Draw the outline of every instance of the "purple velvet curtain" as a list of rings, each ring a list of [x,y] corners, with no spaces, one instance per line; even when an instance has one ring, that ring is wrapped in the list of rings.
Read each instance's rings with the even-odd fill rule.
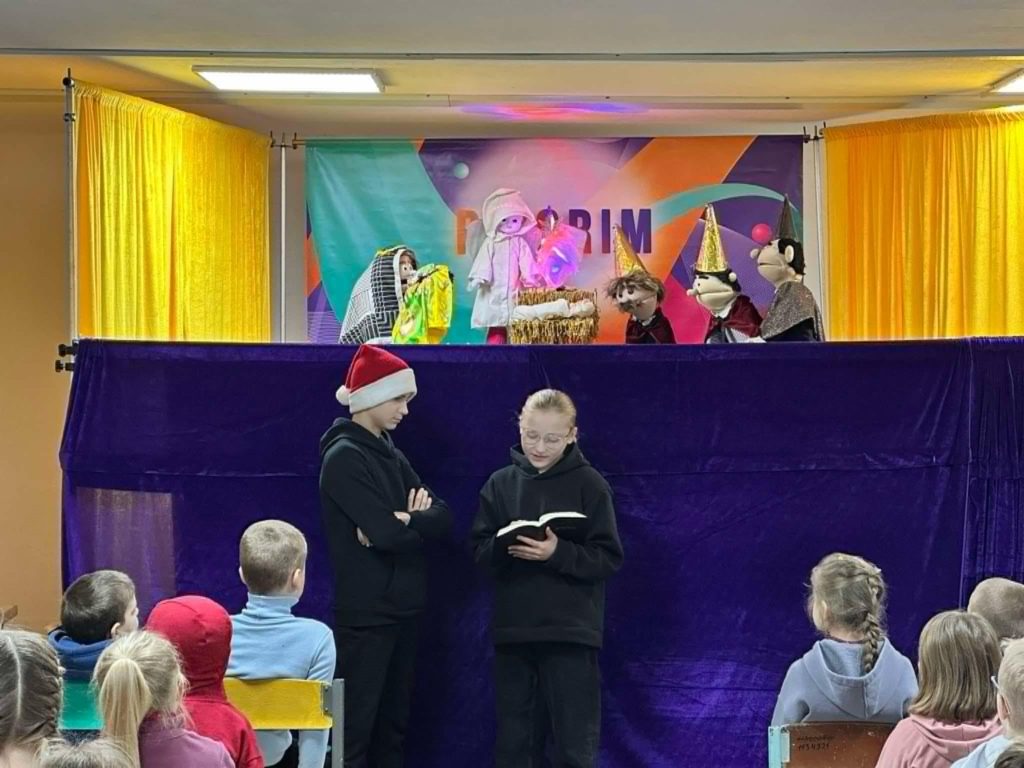
[[[482,481],[505,461],[516,435],[515,413],[529,391],[545,386],[563,388],[578,401],[582,449],[614,487],[626,563],[609,585],[604,673],[603,767],[750,766],[764,763],[766,729],[778,687],[789,663],[815,640],[803,611],[804,586],[813,563],[835,549],[859,553],[880,564],[890,585],[890,632],[896,647],[913,656],[919,629],[933,613],[962,604],[974,582],[990,574],[1024,577],[1024,340],[1009,339],[877,344],[621,347],[459,347],[398,349],[416,369],[420,393],[395,437],[421,475],[456,511],[454,536],[431,559],[431,603],[425,619],[407,763],[413,768],[488,765],[493,737],[489,585],[472,564],[465,541]],[[98,567],[122,567],[138,581],[144,611],[169,593],[202,592],[236,612],[245,598],[236,574],[238,537],[249,522],[268,517],[287,518],[305,531],[311,544],[308,587],[299,612],[330,622],[330,579],[317,503],[318,437],[341,409],[332,398],[354,349],[303,345],[185,345],[84,341],[80,347],[63,443],[65,581]]]

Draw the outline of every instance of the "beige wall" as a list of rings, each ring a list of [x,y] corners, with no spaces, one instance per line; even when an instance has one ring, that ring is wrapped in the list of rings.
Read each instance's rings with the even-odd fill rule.
[[[12,98],[0,95],[0,348],[0,606],[19,605],[18,623],[38,630],[57,620],[61,590],[60,567],[60,496],[61,476],[57,457],[71,376],[54,372],[57,345],[68,340],[64,220],[64,142],[63,103],[60,98]],[[303,164],[301,152],[288,152],[288,338],[305,341]],[[271,246],[275,339],[277,334],[280,261],[279,214],[279,156],[271,157],[274,237]],[[233,115],[215,116],[230,122]]]
[[[66,277],[64,264],[63,145],[63,108],[60,100],[14,101],[0,98],[0,578],[0,605],[19,604],[18,623],[39,629],[57,619],[60,595],[60,474],[57,455],[71,376],[53,372],[57,344],[67,340]]]

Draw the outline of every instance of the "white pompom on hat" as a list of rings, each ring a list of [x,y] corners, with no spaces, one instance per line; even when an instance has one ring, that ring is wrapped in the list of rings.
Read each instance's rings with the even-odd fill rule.
[[[404,395],[415,396],[417,389],[414,372],[405,362],[395,355],[379,347],[367,344],[363,344],[359,347],[349,367],[344,385],[337,390],[336,396],[338,401],[349,408],[350,412],[355,413],[372,408],[394,398]]]

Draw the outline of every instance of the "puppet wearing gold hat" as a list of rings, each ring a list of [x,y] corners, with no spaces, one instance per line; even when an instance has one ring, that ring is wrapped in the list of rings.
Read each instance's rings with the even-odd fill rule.
[[[693,286],[687,292],[709,311],[710,315],[704,343],[729,343],[744,342],[758,335],[761,322],[760,314],[747,296],[743,294],[736,274],[730,268],[722,242],[721,235],[713,206],[708,204],[704,212],[704,230],[696,264],[694,268]]]
[[[626,330],[625,344],[675,344],[675,337],[670,323],[663,313],[660,307],[665,295],[664,283],[647,270],[620,227],[616,226],[614,230],[614,253],[616,277],[607,284],[605,291],[608,298],[612,300],[620,311],[630,315]]]

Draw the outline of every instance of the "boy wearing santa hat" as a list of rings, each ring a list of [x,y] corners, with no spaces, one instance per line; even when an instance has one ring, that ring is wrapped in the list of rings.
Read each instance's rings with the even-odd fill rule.
[[[337,677],[345,678],[345,766],[396,768],[403,764],[403,745],[413,685],[418,616],[424,610],[426,595],[425,542],[445,537],[452,523],[449,507],[424,486],[402,452],[395,447],[389,434],[408,413],[408,404],[417,392],[414,372],[403,360],[377,346],[361,345],[351,363],[344,383],[336,398],[351,411],[352,419],[338,418],[321,439],[320,498],[335,580],[335,638],[338,658]]]

